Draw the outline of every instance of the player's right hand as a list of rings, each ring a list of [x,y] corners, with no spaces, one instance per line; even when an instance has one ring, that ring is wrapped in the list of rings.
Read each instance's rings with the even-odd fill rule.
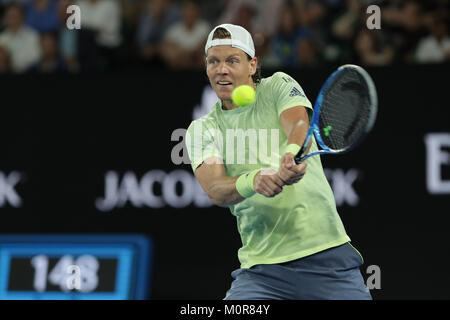
[[[271,169],[263,169],[257,173],[254,179],[254,190],[259,193],[267,197],[273,197],[280,193],[284,184],[280,177],[279,177],[278,173]]]
[[[278,172],[279,177],[283,180],[283,185],[291,185],[298,182],[302,179],[306,172],[307,163],[302,161],[299,165],[294,162],[294,154],[288,152],[283,155],[280,165],[280,168]]]

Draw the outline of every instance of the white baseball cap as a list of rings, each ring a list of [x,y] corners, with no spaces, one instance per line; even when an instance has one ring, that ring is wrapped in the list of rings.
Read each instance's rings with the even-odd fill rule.
[[[250,33],[244,28],[240,26],[231,24],[221,24],[213,29],[210,33],[208,37],[207,42],[205,46],[205,55],[210,47],[224,45],[230,45],[240,49],[249,55],[251,58],[255,58],[255,49],[252,37]],[[212,39],[214,33],[217,28],[223,28],[227,30],[231,35],[231,39]]]

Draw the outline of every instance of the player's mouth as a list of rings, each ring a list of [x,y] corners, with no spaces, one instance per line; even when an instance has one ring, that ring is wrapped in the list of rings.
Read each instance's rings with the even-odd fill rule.
[[[232,82],[226,81],[217,81],[216,84],[220,86],[228,86],[232,85]]]

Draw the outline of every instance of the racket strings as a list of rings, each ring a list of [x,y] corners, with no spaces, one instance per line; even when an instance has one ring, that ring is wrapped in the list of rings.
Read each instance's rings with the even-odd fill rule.
[[[339,150],[348,148],[355,144],[365,132],[370,116],[370,99],[368,86],[364,78],[357,72],[353,70],[343,70],[329,86],[325,92],[320,114],[319,119],[319,126],[321,129],[320,135],[325,145],[334,150]]]

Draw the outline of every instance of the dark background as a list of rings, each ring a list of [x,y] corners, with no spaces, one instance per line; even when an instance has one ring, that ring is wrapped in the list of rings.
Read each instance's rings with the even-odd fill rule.
[[[191,204],[181,209],[168,205],[156,210],[146,206],[138,208],[128,201],[124,207],[102,212],[95,207],[96,199],[104,197],[105,174],[110,171],[118,172],[121,180],[126,172],[133,172],[139,181],[147,171],[159,169],[168,173],[180,169],[192,174],[189,164],[174,165],[171,160],[171,150],[178,142],[171,141],[171,133],[178,128],[187,128],[191,121],[193,108],[201,102],[202,92],[208,83],[204,72],[184,72],[156,71],[50,76],[5,76],[0,78],[1,95],[0,114],[0,171],[6,176],[14,171],[21,173],[21,179],[14,189],[23,201],[18,209],[6,201],[0,208],[0,233],[134,233],[145,234],[153,240],[154,248],[151,299],[222,299],[232,280],[230,273],[239,266],[237,251],[241,245],[235,219],[227,209],[216,207],[199,208]],[[432,195],[426,189],[426,150],[424,138],[427,133],[450,132],[450,113],[448,109],[448,64],[435,65],[410,65],[367,68],[376,85],[379,97],[379,113],[374,129],[363,144],[347,155],[322,157],[324,167],[331,170],[359,170],[358,178],[352,185],[359,197],[359,203],[355,208],[346,203],[337,207],[352,242],[364,257],[365,263],[361,269],[365,279],[367,266],[378,265],[381,271],[381,288],[370,291],[375,299],[448,299],[450,261],[448,235],[450,194]],[[313,103],[323,81],[335,67],[284,70],[299,82]],[[442,179],[450,179],[449,167],[442,166]],[[155,182],[154,193],[161,195],[161,186]],[[263,70],[265,77],[277,70]],[[182,193],[182,186],[178,185],[177,192]]]

